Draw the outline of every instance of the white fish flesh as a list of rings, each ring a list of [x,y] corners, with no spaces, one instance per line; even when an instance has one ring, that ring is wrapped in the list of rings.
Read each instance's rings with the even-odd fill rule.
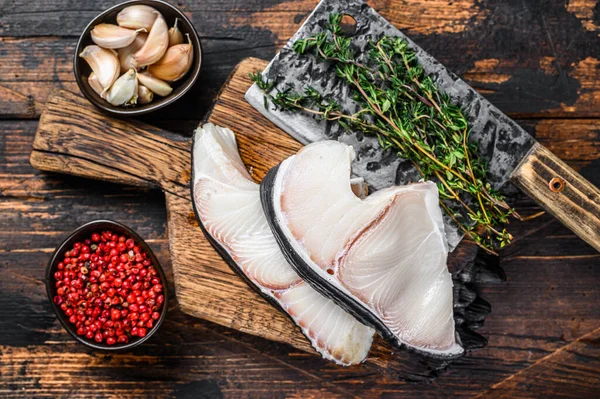
[[[357,316],[360,320],[373,326],[383,336],[399,345],[403,344],[420,352],[439,357],[452,357],[461,355],[464,351],[457,338],[453,314],[453,282],[446,265],[448,251],[436,185],[431,182],[391,187],[362,198],[356,194],[351,186],[351,163],[354,158],[353,148],[336,141],[324,141],[308,145],[270,171],[261,184],[261,194],[264,208],[274,233],[295,270],[308,282]]]
[[[301,329],[313,346],[322,356],[339,364],[348,365],[360,363],[367,357],[374,333],[373,329],[362,324],[332,301],[320,294],[302,280],[285,259],[272,233],[261,206],[259,186],[253,182],[240,157],[234,133],[230,130],[211,124],[206,124],[195,131],[193,151],[193,196],[195,208],[207,237],[235,270],[243,275],[265,296],[284,310]]]

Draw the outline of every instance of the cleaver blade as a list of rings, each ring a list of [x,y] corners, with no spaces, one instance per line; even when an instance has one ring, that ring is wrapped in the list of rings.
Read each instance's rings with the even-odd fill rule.
[[[360,0],[322,0],[301,27],[264,70],[263,77],[275,83],[275,88],[283,90],[289,88],[301,93],[309,86],[334,99],[345,109],[351,112],[358,106],[348,94],[349,89],[336,75],[333,66],[310,55],[298,56],[291,48],[297,39],[308,37],[323,30],[332,12],[351,16],[357,22],[353,42],[358,49],[366,49],[370,40],[375,41],[383,35],[400,37],[407,41],[425,71],[450,98],[452,102],[461,106],[471,129],[469,140],[477,144],[480,157],[488,162],[488,179],[494,188],[505,194],[515,193],[513,183],[537,201],[578,235],[600,251],[600,191],[571,169],[541,145],[518,125],[401,32],[369,6]],[[354,147],[357,155],[353,165],[353,174],[364,178],[371,188],[376,190],[396,184],[406,184],[421,179],[415,167],[391,151],[383,151],[374,137],[346,131],[333,122],[318,120],[305,113],[280,112],[265,99],[263,92],[254,84],[245,95],[247,101],[271,121],[303,144],[330,139],[338,140]],[[449,216],[444,216],[445,231],[450,249],[454,249],[463,237],[463,233]]]

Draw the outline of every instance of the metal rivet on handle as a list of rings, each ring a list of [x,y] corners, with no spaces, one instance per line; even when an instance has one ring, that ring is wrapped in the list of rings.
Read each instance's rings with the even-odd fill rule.
[[[549,185],[550,190],[557,193],[562,192],[565,187],[565,180],[559,177],[554,177],[554,178],[550,180]]]

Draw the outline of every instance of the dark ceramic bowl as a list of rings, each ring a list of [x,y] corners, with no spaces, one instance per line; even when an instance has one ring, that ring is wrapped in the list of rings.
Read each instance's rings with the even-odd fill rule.
[[[56,316],[62,325],[71,336],[82,344],[95,349],[112,351],[129,349],[141,344],[150,338],[160,327],[165,318],[168,307],[168,294],[167,281],[163,270],[155,255],[143,239],[134,231],[128,227],[120,223],[109,220],[97,220],[85,224],[81,226],[68,236],[54,252],[48,264],[46,272],[46,286],[48,298]],[[110,230],[124,236],[131,238],[148,254],[153,265],[157,271],[163,287],[163,294],[165,299],[161,311],[161,315],[154,325],[152,329],[148,330],[146,336],[139,338],[135,338],[126,344],[118,344],[113,345],[101,344],[78,335],[73,324],[69,323],[68,318],[59,307],[54,302],[53,298],[57,295],[54,274],[58,270],[57,266],[64,256],[65,252],[71,249],[74,243],[90,237],[92,233],[104,231],[105,230]]]
[[[124,116],[134,116],[149,113],[164,107],[178,100],[191,88],[198,78],[202,60],[202,50],[200,41],[197,33],[191,22],[183,13],[173,6],[163,1],[157,0],[135,0],[122,3],[112,7],[102,13],[92,20],[84,30],[76,46],[74,57],[74,72],[76,80],[82,93],[92,104],[109,113]],[[88,83],[87,78],[92,71],[88,64],[79,55],[87,45],[93,45],[90,32],[95,26],[101,23],[107,23],[116,24],[116,15],[124,8],[135,4],[152,6],[163,15],[169,27],[173,26],[175,19],[179,19],[178,27],[185,37],[188,33],[193,47],[194,57],[192,66],[186,75],[181,79],[170,84],[173,88],[172,93],[167,97],[154,96],[154,100],[148,104],[139,104],[128,107],[114,106],[103,99],[92,89]]]

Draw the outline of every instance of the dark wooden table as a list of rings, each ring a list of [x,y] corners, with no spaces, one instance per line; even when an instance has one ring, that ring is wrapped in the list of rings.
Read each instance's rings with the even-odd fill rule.
[[[124,354],[106,354],[89,350],[74,342],[58,324],[47,301],[43,279],[46,263],[55,246],[74,228],[95,218],[112,218],[131,226],[146,238],[170,273],[164,198],[161,193],[40,172],[30,167],[28,159],[39,115],[50,92],[58,87],[78,92],[72,72],[73,51],[79,33],[96,14],[118,2],[113,0],[85,1],[57,0],[24,1],[0,0],[0,284],[0,397],[9,397],[285,397],[501,397],[600,397],[600,255],[548,215],[512,226],[516,241],[500,255],[508,280],[501,284],[480,284],[481,293],[494,307],[481,333],[490,339],[488,348],[472,353],[430,384],[404,383],[358,367],[340,368],[311,355],[187,316],[172,305],[162,329],[146,344]],[[600,186],[600,7],[595,0],[518,1],[430,0],[372,0],[370,4],[432,54],[466,80],[588,179]],[[269,59],[293,33],[316,4],[316,0],[172,0],[192,19],[201,37],[204,49],[202,76],[195,89],[176,105],[144,120],[187,136],[202,118],[222,83],[237,62],[249,55]],[[523,214],[535,213],[540,208],[523,197],[516,202]]]

